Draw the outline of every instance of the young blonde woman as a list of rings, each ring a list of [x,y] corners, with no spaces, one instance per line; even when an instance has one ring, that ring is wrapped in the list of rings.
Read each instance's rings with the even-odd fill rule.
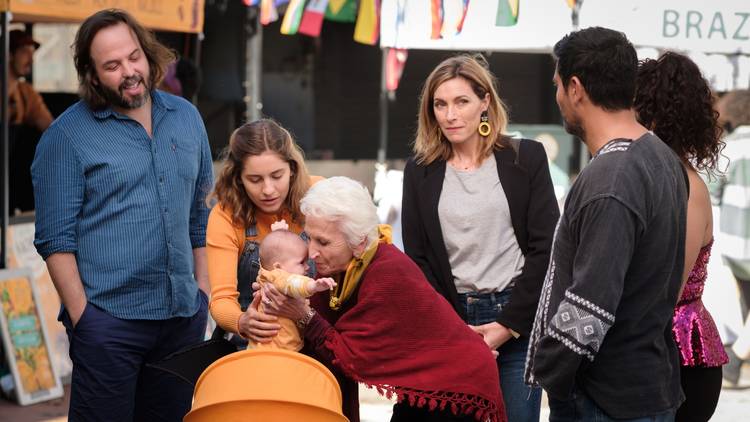
[[[444,60],[430,74],[422,91],[413,159],[408,162],[404,174],[402,225],[405,252],[416,262],[432,285],[453,307],[458,314],[482,336],[491,350],[497,350],[501,386],[509,421],[538,421],[542,390],[524,385],[523,375],[528,339],[548,262],[554,229],[559,213],[545,153],[541,144],[535,141],[512,139],[504,135],[508,119],[505,107],[497,94],[496,81],[482,56],[461,55]]]
[[[210,313],[220,328],[227,332],[237,335],[238,345],[246,343],[243,339],[251,339],[255,341],[268,341],[266,336],[258,338],[257,334],[274,333],[280,328],[275,317],[258,313],[257,306],[249,306],[253,300],[251,285],[256,279],[259,268],[259,244],[271,230],[271,225],[282,220],[286,222],[290,231],[298,234],[302,232],[303,218],[298,204],[311,183],[300,148],[295,143],[288,131],[272,120],[262,119],[242,126],[232,133],[223,169],[217,179],[215,189],[210,199],[217,202],[210,214],[207,227],[207,253],[209,277],[211,288]]]

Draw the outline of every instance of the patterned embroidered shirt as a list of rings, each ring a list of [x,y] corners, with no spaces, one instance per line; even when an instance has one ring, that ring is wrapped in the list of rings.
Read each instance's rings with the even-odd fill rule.
[[[616,418],[633,418],[656,414],[677,407],[682,399],[679,378],[679,361],[671,330],[672,315],[682,276],[686,219],[687,177],[676,155],[651,132],[634,141],[617,139],[602,147],[572,186],[556,232],[551,258],[531,336],[526,372],[526,382],[540,384],[552,398],[566,400],[577,389],[588,395],[610,416]]]

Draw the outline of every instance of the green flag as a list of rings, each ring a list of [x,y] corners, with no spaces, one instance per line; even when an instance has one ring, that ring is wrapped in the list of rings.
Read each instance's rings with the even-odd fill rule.
[[[355,22],[357,14],[357,4],[356,0],[329,0],[325,15],[325,19],[340,22]]]
[[[499,3],[496,18],[496,26],[512,26],[516,24],[518,19],[519,13],[519,0],[499,0]]]

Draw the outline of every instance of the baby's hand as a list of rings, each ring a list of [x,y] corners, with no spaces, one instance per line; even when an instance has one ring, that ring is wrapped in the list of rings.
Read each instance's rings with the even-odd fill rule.
[[[282,220],[272,223],[271,227],[271,231],[282,230],[289,230],[289,227],[287,223],[283,218]]]
[[[336,285],[336,283],[333,279],[329,277],[315,279],[314,283],[315,287],[313,291],[320,292],[333,289]]]

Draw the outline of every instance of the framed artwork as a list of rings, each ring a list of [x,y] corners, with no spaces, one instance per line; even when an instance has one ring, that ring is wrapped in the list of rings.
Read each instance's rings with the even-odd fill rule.
[[[33,244],[35,233],[34,221],[23,221],[18,217],[13,217],[7,230],[7,244],[6,269],[25,269],[31,272],[33,284],[36,296],[36,305],[45,325],[47,345],[55,367],[61,380],[70,379],[72,372],[72,363],[69,357],[69,342],[65,327],[57,320],[61,307],[60,300],[44,261],[37,252]]]
[[[58,372],[51,356],[45,324],[38,305],[37,293],[33,283],[33,275],[29,269],[15,269],[11,270],[0,270],[0,331],[6,356],[14,381],[16,397],[19,404],[24,405],[61,397],[63,391]]]

